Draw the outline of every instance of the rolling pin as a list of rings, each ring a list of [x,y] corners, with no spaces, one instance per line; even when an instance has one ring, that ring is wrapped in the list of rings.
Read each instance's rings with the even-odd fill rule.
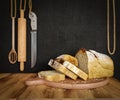
[[[20,18],[18,18],[18,62],[20,62],[20,71],[23,71],[24,69],[24,62],[26,62],[26,19],[24,17],[24,10],[21,9],[20,12]]]

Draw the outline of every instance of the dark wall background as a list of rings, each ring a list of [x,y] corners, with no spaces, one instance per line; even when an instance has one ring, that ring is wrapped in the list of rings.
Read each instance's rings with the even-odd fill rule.
[[[44,70],[51,69],[47,64],[50,59],[66,53],[74,56],[75,54],[80,48],[93,49],[99,52],[104,53],[108,55],[113,59],[115,66],[115,72],[114,77],[120,79],[120,66],[119,62],[120,56],[120,41],[119,37],[120,29],[119,30],[120,24],[120,0],[116,0],[116,7],[117,29],[117,46],[115,55],[111,56],[107,53],[106,38],[106,1],[108,0],[33,0],[33,11],[37,14],[38,18],[38,53],[37,62],[36,66],[32,69],[30,67],[30,28],[28,16],[28,0],[27,3],[27,7],[26,9],[25,16],[27,19],[27,61],[25,64],[25,68],[24,72],[37,72],[41,70]],[[0,6],[0,72],[20,72],[19,69],[19,63],[17,63],[13,65],[9,63],[8,58],[9,51],[11,50],[11,28],[10,7],[10,0],[3,0]],[[19,17],[19,0],[17,0],[17,18]],[[17,35],[17,19],[16,20],[16,37]],[[17,49],[17,36],[16,38],[16,51]],[[112,28],[112,24],[111,27],[111,33],[113,32]],[[111,4],[112,4],[112,0],[110,0]],[[112,18],[111,16],[111,20],[112,22]],[[111,6],[112,9],[112,5]]]

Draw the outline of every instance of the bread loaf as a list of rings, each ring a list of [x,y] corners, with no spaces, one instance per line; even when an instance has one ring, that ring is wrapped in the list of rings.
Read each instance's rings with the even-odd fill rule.
[[[56,61],[52,59],[51,59],[48,64],[50,66],[56,70],[64,74],[70,78],[76,80],[77,79],[77,75],[72,72],[65,67],[63,65]]]
[[[114,65],[112,59],[108,56],[104,54],[96,52],[97,51],[91,50],[88,51],[84,49],[80,49],[77,53],[75,57],[78,59],[78,67],[86,73],[88,74],[88,78],[90,79],[95,78],[112,77],[113,75],[114,69]]]
[[[71,63],[76,66],[78,66],[78,60],[74,57],[70,55],[66,54],[65,54],[58,56],[55,60],[60,63],[64,63],[62,62],[67,61]]]
[[[46,80],[53,81],[57,81],[55,82],[65,80],[65,75],[54,70],[50,70],[48,71],[42,71],[38,72],[38,77],[40,78],[44,78]]]
[[[67,68],[77,75],[81,78],[85,80],[87,80],[88,76],[87,74],[80,69],[74,65],[67,61],[66,60],[63,64],[63,66]]]

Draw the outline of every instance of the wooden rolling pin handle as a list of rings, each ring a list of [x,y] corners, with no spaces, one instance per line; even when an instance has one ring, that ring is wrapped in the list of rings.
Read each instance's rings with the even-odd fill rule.
[[[20,71],[23,71],[24,69],[24,62],[20,62]]]
[[[24,10],[20,10],[20,17],[23,18],[24,18]]]

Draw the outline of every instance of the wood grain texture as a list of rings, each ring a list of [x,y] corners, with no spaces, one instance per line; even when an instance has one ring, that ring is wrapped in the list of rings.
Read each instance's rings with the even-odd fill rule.
[[[21,74],[1,73],[0,76],[0,100],[8,99],[23,100],[39,100],[41,98],[69,98],[73,99],[82,98],[86,99],[87,98],[95,99],[100,98],[120,98],[120,81],[116,79],[112,78],[110,80],[109,84],[105,86],[93,89],[86,89],[82,90],[76,89],[66,89],[54,88],[43,85],[33,86],[27,86],[25,85],[25,81],[34,77],[36,77],[37,74],[29,73],[31,74]]]

